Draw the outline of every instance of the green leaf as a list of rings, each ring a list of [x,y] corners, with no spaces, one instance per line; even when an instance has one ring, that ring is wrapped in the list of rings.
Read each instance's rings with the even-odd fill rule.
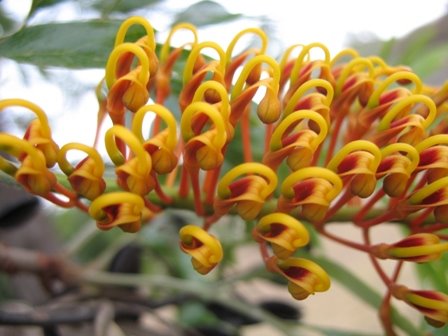
[[[176,16],[175,23],[182,22],[188,22],[193,24],[197,26],[203,26],[220,23],[232,21],[241,18],[243,14],[232,14],[227,11],[224,6],[213,1],[206,0],[199,2],[192,5],[185,10],[181,12]]]
[[[37,12],[43,9],[57,5],[67,1],[69,0],[33,0],[32,3],[28,17],[28,19],[35,15]]]
[[[360,299],[371,306],[372,308],[377,309],[381,305],[382,299],[382,295],[381,295],[361,280],[348,269],[342,265],[331,260],[325,257],[312,256],[312,259],[324,268],[329,274],[331,278],[337,281]],[[395,325],[405,332],[409,336],[414,335],[416,336],[421,335],[421,331],[416,328],[409,320],[394,309],[392,311],[392,319]]]
[[[13,35],[0,41],[0,56],[9,58],[19,62],[32,64],[42,67],[47,67],[51,66],[75,69],[92,68],[101,68],[105,67],[108,57],[113,47],[116,33],[122,21],[120,20],[93,20],[89,21],[76,21],[65,23],[54,23],[32,26],[27,27]],[[127,35],[127,39],[134,41],[144,34],[143,28],[137,27],[132,27]]]
[[[96,0],[92,5],[92,7],[100,11],[103,17],[107,17],[109,15],[113,13],[127,13],[144,8],[155,5],[163,0]]]

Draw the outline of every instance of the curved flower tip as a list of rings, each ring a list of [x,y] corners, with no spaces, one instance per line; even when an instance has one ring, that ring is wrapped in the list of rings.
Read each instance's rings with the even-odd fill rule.
[[[329,169],[334,171],[345,181],[349,181],[352,194],[364,198],[370,196],[374,191],[376,187],[376,173],[382,157],[380,149],[372,142],[364,140],[356,140],[347,144],[332,158],[327,167]]]
[[[439,238],[437,235],[429,233],[420,233],[411,235],[400,241],[390,245],[388,244],[379,244],[371,247],[374,255],[382,259],[393,259],[407,261],[411,261],[421,263],[439,259],[442,253],[448,250],[448,243],[441,243]]]
[[[51,137],[47,136],[44,131],[40,120],[36,119],[30,123],[30,124],[24,135],[24,139],[30,143],[44,154],[46,162],[46,167],[53,167],[57,160],[57,154],[59,150],[58,146]]]
[[[245,220],[253,220],[258,215],[267,199],[272,195],[277,185],[277,176],[274,171],[267,166],[259,163],[252,162],[248,162],[238,165],[232,169],[223,176],[218,184],[218,196],[215,201],[214,206],[215,212],[219,214],[223,214],[230,210],[235,205],[239,215]]]
[[[424,315],[427,322],[434,327],[439,328],[447,324],[448,320],[448,295],[440,292],[428,290],[412,290],[402,285],[394,285],[391,289],[392,295],[396,298],[405,302],[422,313]]]
[[[290,174],[283,182],[281,190],[282,194],[278,201],[278,207],[281,211],[288,212],[292,211],[295,207],[301,206],[301,215],[306,219],[314,223],[319,222],[324,219],[325,216],[332,200],[336,198],[342,190],[343,184],[341,178],[335,173],[328,169],[320,167],[307,167],[298,170]]]
[[[179,231],[180,237],[180,246],[183,252],[187,253],[192,257],[191,261],[194,268],[199,273],[204,275],[210,272],[223,258],[223,252],[222,247],[218,239],[201,228],[193,225],[186,225]]]
[[[96,174],[97,167],[95,161],[91,158],[87,157],[78,163],[74,169],[74,170],[68,177],[70,184],[75,191],[80,195],[90,200],[93,200],[102,194],[106,188],[106,184],[104,180],[101,175]]]
[[[44,197],[49,194],[57,182],[56,177],[53,173],[49,171],[46,167],[36,163],[30,155],[27,155],[23,161],[21,167],[16,171],[15,176],[16,180],[28,191],[36,195],[42,196]],[[43,155],[41,160],[44,161]]]
[[[282,213],[272,213],[261,218],[260,220],[254,228],[253,233],[254,238],[258,241],[265,241],[270,242],[274,253],[278,258],[283,259],[289,258],[298,248],[307,245],[309,241],[309,234],[306,228],[301,222],[289,215]]]
[[[143,198],[135,194],[127,192],[114,192],[101,195],[92,202],[89,209],[89,213],[97,222],[98,229],[107,230],[117,227],[126,232],[137,232],[141,226],[142,220],[147,220],[151,218],[152,214],[148,212],[145,206]]]
[[[106,187],[106,184],[103,178],[104,168],[104,163],[99,153],[94,148],[78,143],[69,143],[62,147],[58,154],[58,163],[60,168],[68,177],[68,181],[76,193],[90,200],[94,199],[103,193]],[[74,167],[67,160],[66,155],[69,150],[80,150],[88,154],[88,156],[82,160]]]
[[[282,109],[281,103],[276,92],[268,85],[265,95],[260,102],[257,108],[257,114],[261,121],[266,124],[270,124],[273,123],[279,119]]]
[[[301,258],[291,258],[284,260],[277,260],[278,271],[289,281],[288,285],[288,289],[290,293],[295,299],[300,300],[306,299],[310,295],[316,292],[323,292],[329,290],[331,282],[328,274],[317,264],[309,260]]]

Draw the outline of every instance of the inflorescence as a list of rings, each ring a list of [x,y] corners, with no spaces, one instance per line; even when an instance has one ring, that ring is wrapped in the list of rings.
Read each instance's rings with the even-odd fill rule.
[[[0,132],[0,150],[9,157],[0,159],[0,169],[13,177],[27,190],[65,208],[76,207],[90,214],[102,231],[117,227],[127,232],[136,232],[166,207],[188,207],[204,218],[202,225],[187,225],[180,230],[180,248],[192,258],[193,267],[201,274],[206,274],[216,267],[223,258],[223,250],[217,237],[209,232],[214,223],[229,213],[253,224],[253,237],[258,244],[267,269],[286,277],[290,294],[300,300],[330,287],[330,279],[324,269],[311,260],[295,257],[295,251],[309,243],[309,233],[301,221],[310,222],[321,235],[368,254],[387,288],[384,310],[391,297],[401,300],[420,311],[431,325],[442,326],[448,322],[448,295],[432,290],[413,290],[397,282],[403,262],[431,262],[448,249],[448,191],[448,84],[439,88],[426,86],[408,67],[388,65],[381,57],[361,57],[355,50],[347,49],[332,57],[324,44],[292,45],[278,61],[266,54],[268,40],[265,33],[257,28],[246,29],[237,34],[226,49],[211,41],[199,42],[195,27],[185,23],[174,26],[164,44],[156,50],[155,34],[149,22],[141,17],[131,17],[121,24],[102,79],[96,90],[99,103],[97,143],[102,123],[108,116],[113,124],[105,133],[104,141],[108,155],[115,168],[115,181],[104,179],[105,163],[95,146],[70,142],[61,147],[53,141],[47,117],[41,108],[23,99],[0,100],[0,109],[23,107],[37,114],[22,138]],[[352,210],[349,220],[363,232],[363,242],[353,242],[329,232],[326,225],[348,208]],[[409,234],[394,244],[371,244],[370,229],[387,222],[398,222],[404,224]],[[259,39],[260,47],[247,48],[235,56],[234,49],[244,35]],[[141,25],[147,33],[136,42],[127,42],[125,38],[130,26]],[[172,36],[181,30],[191,32],[191,40],[178,47],[171,47]],[[380,267],[379,259],[397,259],[395,272],[391,277]],[[85,158],[74,165],[66,157],[71,150],[85,153]],[[150,134],[144,134],[142,125],[147,115],[155,116]],[[167,109],[166,100],[173,95],[178,98],[178,112]],[[264,143],[254,143],[252,132],[264,132]],[[311,50],[319,50],[323,57],[316,60],[311,57]],[[242,144],[242,152],[232,147],[232,141]],[[54,167],[59,167],[66,178],[61,178]],[[228,157],[239,164],[230,167]],[[385,328],[390,330],[388,319],[384,318]],[[205,48],[215,56],[204,55]],[[264,155],[254,154],[261,148]],[[181,72],[181,78],[172,75]]]

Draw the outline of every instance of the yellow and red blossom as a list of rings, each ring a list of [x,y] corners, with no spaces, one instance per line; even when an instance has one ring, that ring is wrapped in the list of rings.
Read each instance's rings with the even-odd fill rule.
[[[394,285],[391,291],[393,296],[398,299],[403,301],[423,314],[428,323],[437,328],[442,327],[448,322],[448,295],[437,291],[427,290],[412,290],[402,285]]]
[[[298,300],[303,300],[316,292],[323,292],[329,290],[331,282],[328,274],[317,264],[307,259],[301,258],[289,258],[284,260],[280,259],[276,260],[277,271],[288,280],[288,290],[293,297]]]
[[[383,259],[395,259],[405,261],[409,261],[421,263],[439,259],[442,253],[448,250],[448,243],[442,243],[437,235],[430,233],[418,233],[409,236],[393,244],[387,244],[383,243],[373,246],[372,247],[372,252],[377,257]]]
[[[201,228],[193,225],[188,225],[181,228],[179,232],[180,238],[180,246],[183,251],[192,257],[191,262],[196,271],[202,274],[207,274],[223,259],[223,253],[222,246],[217,238]]]
[[[218,187],[218,197],[215,198],[214,207],[216,213],[221,215],[227,212],[235,206],[238,214],[245,220],[252,220],[259,214],[265,202],[273,193],[277,185],[277,176],[270,168],[265,165],[253,162],[255,163],[246,163],[236,166],[224,175],[219,182]]]
[[[375,189],[377,180],[376,179],[376,172],[381,160],[381,151],[374,143],[363,140],[357,140],[349,143],[339,150],[337,154],[330,161],[327,166],[327,168],[337,173],[343,180],[345,184],[349,184],[352,194],[364,198],[370,196]]]
[[[103,193],[106,187],[106,183],[103,178],[105,168],[101,156],[95,149],[85,145],[77,143],[70,143],[63,146],[58,153],[58,163],[61,170],[65,173],[70,184],[77,194],[91,200],[93,200]],[[74,167],[68,162],[66,155],[69,150],[81,150],[89,155],[83,159]]]
[[[325,216],[332,200],[336,198],[341,191],[343,186],[342,181],[338,175],[328,169],[320,167],[307,167],[298,170],[290,174],[283,182],[281,189],[281,195],[278,200],[278,209],[283,212],[289,213],[297,207],[301,208],[300,212],[302,216],[313,223],[320,222]]]
[[[255,240],[260,241],[266,241],[270,243],[274,253],[278,258],[283,259],[289,258],[298,248],[307,245],[310,238],[307,230],[303,224],[298,220],[291,216],[283,213],[278,212],[263,216],[254,228],[253,233]]]
[[[109,230],[115,227],[117,227],[126,232],[138,232],[143,222],[148,221],[153,215],[149,209],[145,208],[145,204],[143,198],[136,194],[128,192],[112,192],[103,194],[95,199],[91,204],[89,209],[89,213],[96,221],[97,227],[102,230]]]

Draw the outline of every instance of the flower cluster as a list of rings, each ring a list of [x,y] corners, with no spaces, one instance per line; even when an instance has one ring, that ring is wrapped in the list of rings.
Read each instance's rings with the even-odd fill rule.
[[[30,125],[22,139],[6,133],[0,133],[0,150],[15,158],[0,158],[0,169],[12,176],[29,191],[64,207],[78,207],[91,215],[103,231],[116,227],[134,233],[166,207],[189,207],[204,219],[202,226],[188,225],[180,230],[180,248],[191,257],[194,268],[201,274],[209,273],[224,257],[219,239],[210,233],[210,229],[222,216],[236,214],[253,226],[253,235],[268,269],[283,276],[293,297],[300,300],[330,287],[329,275],[312,260],[295,257],[295,251],[309,242],[309,233],[301,221],[308,221],[322,235],[369,254],[388,290],[388,295],[404,301],[419,310],[434,326],[448,323],[448,295],[434,291],[412,290],[396,283],[402,262],[428,262],[437,258],[448,249],[447,237],[442,231],[448,227],[448,84],[438,88],[424,85],[416,74],[404,66],[391,66],[379,57],[363,57],[350,48],[334,56],[320,43],[290,46],[278,61],[266,54],[268,40],[264,32],[257,28],[249,28],[236,35],[226,49],[211,41],[199,42],[195,27],[185,23],[174,26],[164,44],[157,50],[153,28],[143,17],[131,17],[121,24],[103,76],[96,90],[99,102],[98,133],[105,118],[110,118],[113,126],[106,131],[104,139],[108,155],[115,168],[115,180],[112,184],[104,179],[105,163],[95,147],[77,143],[69,143],[59,147],[53,140],[45,113],[32,103],[19,99],[0,100],[0,109],[19,106],[27,108],[38,116]],[[393,244],[371,244],[369,235],[370,229],[385,222],[405,223],[410,235]],[[363,231],[364,242],[352,242],[326,231],[326,223],[339,218],[343,208],[352,210],[347,218]],[[134,25],[141,25],[147,33],[137,41],[126,42],[127,30]],[[251,35],[260,43],[235,55],[236,46],[247,35]],[[172,36],[182,30],[191,33],[191,40],[178,47],[171,46]],[[397,260],[396,272],[390,277],[382,269],[378,259]],[[74,166],[67,160],[67,153],[72,150],[84,152],[87,156]],[[146,135],[142,125],[148,113],[154,116],[151,131]],[[171,95],[178,97],[178,110],[168,110],[166,102]],[[52,168],[57,164],[67,178],[58,180]],[[264,134],[264,143],[254,143],[255,132]],[[322,58],[311,57],[316,50]]]

